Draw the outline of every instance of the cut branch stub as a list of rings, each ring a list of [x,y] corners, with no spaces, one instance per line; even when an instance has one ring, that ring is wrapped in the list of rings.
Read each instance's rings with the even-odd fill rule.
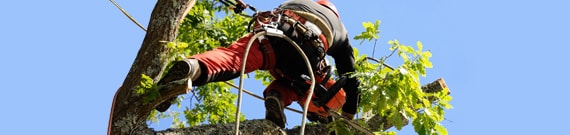
[[[421,87],[422,91],[426,92],[427,93],[434,93],[439,92],[447,88],[447,86],[443,78],[440,78],[435,81],[431,83],[425,85]],[[451,94],[451,91],[448,91],[447,95]]]

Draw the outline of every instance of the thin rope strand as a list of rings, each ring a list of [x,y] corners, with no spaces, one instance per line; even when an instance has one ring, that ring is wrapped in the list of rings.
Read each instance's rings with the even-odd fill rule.
[[[110,2],[114,4],[120,11],[121,9],[121,12],[125,15],[134,23],[140,28],[146,32],[147,31],[145,27],[143,26],[133,17],[125,10],[117,3],[113,0],[110,0]]]

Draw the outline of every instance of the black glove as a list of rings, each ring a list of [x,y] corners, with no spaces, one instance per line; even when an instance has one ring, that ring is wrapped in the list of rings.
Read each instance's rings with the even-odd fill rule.
[[[358,89],[358,87],[360,83],[358,79],[354,78],[349,78],[343,88],[345,91],[347,96],[346,101],[342,109],[344,113],[345,112],[350,114],[354,114],[357,112],[358,104],[360,97],[360,93]]]
[[[249,6],[241,0],[237,0],[237,2],[234,9],[233,8],[234,12],[234,13],[238,14],[242,12]]]

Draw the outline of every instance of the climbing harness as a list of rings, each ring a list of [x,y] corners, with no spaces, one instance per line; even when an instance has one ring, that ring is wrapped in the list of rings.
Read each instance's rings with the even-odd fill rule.
[[[313,48],[318,51],[319,61],[323,59],[326,54],[326,50],[331,46],[332,42],[332,32],[326,23],[321,19],[314,15],[307,12],[285,9],[281,9],[277,8],[270,11],[260,12],[254,14],[252,19],[249,24],[248,31],[255,33],[261,31],[266,31],[269,36],[279,35],[283,35],[285,33],[282,31],[298,31],[301,37],[304,41],[308,41]]]
[[[235,131],[237,135],[239,134],[239,121],[241,106],[243,87],[243,79],[248,54],[252,45],[255,40],[262,44],[260,49],[269,50],[264,47],[270,47],[268,39],[266,36],[273,37],[277,37],[285,40],[297,50],[305,62],[309,76],[306,76],[304,81],[309,85],[306,102],[304,100],[302,123],[300,134],[304,134],[305,125],[310,105],[321,107],[325,115],[328,115],[324,111],[328,111],[327,103],[338,93],[344,83],[343,79],[339,80],[340,83],[335,83],[329,92],[322,84],[319,87],[319,95],[322,94],[322,97],[314,100],[316,100],[313,105],[311,101],[316,84],[316,79],[314,75],[314,71],[322,71],[325,66],[318,66],[324,64],[316,64],[317,68],[313,71],[313,64],[306,55],[304,50],[294,41],[289,36],[285,35],[283,31],[280,27],[283,24],[288,24],[289,28],[300,33],[304,41],[308,41],[317,52],[318,57],[317,61],[322,61],[326,55],[326,51],[332,42],[332,33],[326,24],[316,16],[306,12],[283,9],[274,9],[270,11],[258,12],[253,6],[246,4],[246,7],[248,7],[255,12],[248,26],[248,31],[253,33],[254,35],[247,44],[242,63],[242,68],[240,74],[240,80],[238,88],[238,101],[237,105]],[[234,3],[227,0],[220,0],[223,4],[233,9],[235,13],[239,14],[245,9],[238,2]],[[325,80],[320,83],[327,82],[330,77],[330,72],[325,75]],[[264,63],[270,63],[276,60],[264,59]],[[340,104],[340,105],[344,104],[344,100]]]
[[[327,89],[324,84],[328,82],[330,78],[330,67],[323,63],[326,51],[332,42],[332,33],[324,21],[313,15],[306,12],[278,8],[270,11],[258,12],[253,15],[248,27],[248,31],[255,34],[247,45],[242,66],[244,65],[251,45],[256,38],[262,44],[261,47],[265,46],[270,47],[267,36],[272,37],[276,37],[284,39],[289,42],[292,46],[296,48],[299,53],[303,58],[309,71],[307,75],[302,75],[303,80],[293,80],[293,82],[302,82],[309,87],[302,90],[307,90],[306,95],[306,101],[301,101],[303,104],[303,113],[301,130],[300,134],[304,134],[305,124],[305,118],[310,118],[316,114],[319,116],[328,116],[327,111],[338,111],[344,103],[346,99],[334,99],[341,102],[329,103],[339,92],[344,84],[346,78],[342,77],[339,81]],[[308,59],[303,49],[301,49],[301,45],[309,45],[315,50],[317,50],[318,59],[315,61],[322,64],[316,64]],[[241,96],[244,66],[240,75],[240,83],[238,95],[238,111],[236,114],[236,122],[239,118],[239,112],[241,105]],[[283,31],[297,31],[300,35],[298,40],[303,41],[299,44],[292,40],[293,36],[289,36]],[[313,98],[313,91],[318,90],[319,98]],[[315,78],[315,73],[325,76],[319,79]],[[310,110],[319,110],[316,112],[311,112],[311,117],[307,117]],[[236,133],[239,132],[239,123],[236,123]],[[335,110],[329,110],[329,107],[337,109]],[[320,79],[319,85],[315,82]],[[342,91],[342,97],[344,97],[344,91]],[[321,72],[326,70],[328,72]],[[270,62],[275,60],[269,60]]]

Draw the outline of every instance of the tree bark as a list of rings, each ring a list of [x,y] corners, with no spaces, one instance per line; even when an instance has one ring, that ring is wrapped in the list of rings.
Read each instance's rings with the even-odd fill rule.
[[[121,87],[117,92],[114,99],[111,113],[109,134],[117,135],[130,134],[148,134],[153,132],[149,130],[145,122],[149,114],[156,105],[165,100],[171,97],[186,93],[186,89],[178,89],[174,91],[162,92],[160,97],[149,103],[143,103],[142,96],[137,95],[134,91],[136,86],[140,85],[141,75],[145,74],[153,79],[155,82],[159,80],[162,73],[169,61],[170,57],[170,50],[166,45],[168,42],[175,41],[179,26],[182,20],[191,8],[195,4],[196,0],[158,0],[152,12],[144,40],[135,60],[128,74]]]
[[[295,135],[299,134],[299,127],[291,129],[283,129],[278,126],[272,122],[267,120],[261,119],[254,120],[247,120],[240,123],[240,134],[247,135]],[[204,125],[199,126],[177,129],[169,129],[162,131],[156,132],[156,135],[235,135],[235,123],[226,123],[228,124]],[[322,124],[316,125],[307,125],[305,132],[308,135],[328,135],[328,128]]]

